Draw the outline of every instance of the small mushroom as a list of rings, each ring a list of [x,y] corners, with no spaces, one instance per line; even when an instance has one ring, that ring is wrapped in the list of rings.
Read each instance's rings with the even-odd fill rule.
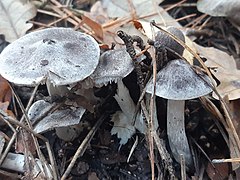
[[[184,47],[183,47],[173,39],[165,33],[161,31],[158,31],[156,36],[155,39],[155,46],[157,42],[158,43],[167,47],[178,53],[180,55],[182,55],[184,50]],[[183,34],[180,30],[175,27],[171,26],[168,26],[166,30],[175,36],[182,41],[185,42],[185,38]]]
[[[3,50],[0,56],[0,73],[5,79],[18,85],[25,85],[34,86],[43,80],[47,81],[47,84],[50,95],[63,95],[67,89],[66,87],[62,87],[62,85],[66,85],[78,82],[86,78],[93,73],[97,66],[99,61],[100,51],[98,44],[90,35],[75,31],[69,28],[51,28],[33,32],[26,35],[13,42]]]
[[[61,108],[55,108],[60,105],[57,103],[52,104],[43,100],[39,100],[34,103],[33,103],[28,112],[28,116],[31,122],[33,122],[34,130],[37,133],[43,133],[50,130],[55,129],[57,136],[61,139],[65,141],[71,141],[75,139],[80,133],[82,129],[78,128],[81,123],[80,121],[82,117],[86,110],[84,108],[80,107],[74,107],[74,105],[66,105],[66,103],[61,105]]]
[[[119,148],[128,141],[129,138],[135,133],[135,129],[137,129],[141,132],[145,132],[146,127],[144,123],[141,119],[140,114],[136,115],[139,120],[136,121],[134,127],[132,124],[133,116],[134,118],[136,106],[131,98],[128,90],[124,84],[123,85],[122,79],[132,72],[134,68],[133,62],[130,56],[127,52],[125,48],[114,50],[110,50],[103,53],[100,58],[99,64],[95,71],[90,77],[93,80],[93,84],[97,87],[101,87],[109,83],[113,82],[117,83],[117,92],[114,97],[118,103],[122,111],[117,111],[112,117],[112,121],[115,122],[110,134],[117,134],[117,137],[121,139]],[[137,60],[140,61],[145,57],[140,55]]]
[[[199,75],[195,73],[195,72],[189,64],[183,60],[177,59],[169,62],[163,69],[159,71],[157,75],[156,86],[156,95],[163,98],[168,99],[167,112],[167,132],[170,148],[175,159],[180,163],[180,156],[182,153],[185,158],[187,167],[191,167],[193,162],[191,153],[187,139],[185,131],[184,116],[184,112],[185,100],[193,99],[209,94],[212,90],[210,86],[210,79],[204,74]],[[145,92],[152,93],[153,85],[152,79],[147,85]]]
[[[130,56],[124,48],[119,49],[115,50],[110,50],[103,53],[100,57],[99,63],[96,69],[90,77],[93,81],[94,82],[94,86],[99,87],[103,87],[101,86],[106,85],[110,82],[114,82],[117,83],[117,81],[122,79],[132,72],[134,68],[134,66],[132,60]]]

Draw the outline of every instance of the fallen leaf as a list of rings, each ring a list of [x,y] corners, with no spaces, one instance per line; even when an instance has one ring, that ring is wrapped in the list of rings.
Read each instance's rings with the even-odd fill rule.
[[[132,125],[133,123],[133,118],[135,114],[136,109],[136,105],[134,103],[127,88],[120,79],[117,84],[118,84],[118,87],[116,95],[114,97],[118,103],[122,111],[117,111],[112,117],[111,121],[115,123],[111,131],[111,134],[117,134],[117,137],[122,140],[120,140],[120,145],[123,145],[127,143],[128,139],[132,137],[136,130],[137,129],[142,133],[146,133],[146,126],[144,121],[140,118],[142,118],[138,112],[134,126]]]
[[[7,109],[9,105],[9,102],[7,101],[5,102],[0,102],[0,109],[4,111],[5,112],[7,112]]]
[[[82,23],[84,23],[88,25],[94,32],[98,39],[99,37],[102,41],[103,37],[103,29],[101,25],[102,24],[100,24],[96,22],[92,19],[84,15],[82,15]]]
[[[193,63],[194,56],[186,49],[185,48],[182,56],[192,65]],[[195,44],[189,37],[185,36],[185,43],[192,51],[196,53],[197,50],[196,49],[194,44]]]
[[[8,107],[11,101],[12,96],[12,92],[8,83],[1,75],[0,78],[0,109],[7,113],[9,116],[14,117],[15,117],[13,112],[10,110],[8,110]],[[1,126],[3,124],[1,120],[0,123]]]
[[[135,127],[131,125],[129,118],[121,111],[118,111],[112,116],[111,121],[114,122],[113,129],[112,127],[111,133],[112,135],[117,134],[117,136],[120,140],[120,147],[128,142],[129,138],[133,137],[132,136],[135,132]]]
[[[232,119],[233,124],[239,137],[240,137],[240,110],[239,112],[240,106],[240,99],[236,99],[238,100],[228,101],[230,102],[225,101],[227,106],[228,106],[229,112]],[[230,151],[230,154],[231,158],[235,158],[239,157],[236,152],[234,148],[234,145],[231,140],[230,143],[229,147]],[[240,167],[240,164],[238,163],[231,163],[233,171],[234,170],[235,170]]]
[[[210,179],[213,180],[228,179],[229,173],[229,165],[228,163],[214,164],[215,168],[211,165],[213,164],[209,162],[207,166],[206,171]],[[210,159],[217,158],[224,158],[220,155],[215,155]]]
[[[240,24],[240,2],[239,0],[210,0],[212,1],[206,0],[198,0],[197,5],[197,9],[201,12],[208,14],[212,16],[216,16],[225,17],[229,18],[231,20],[239,26]]]
[[[17,134],[17,136],[15,146],[15,152],[18,153],[25,153],[26,151],[31,152],[32,155],[35,155],[36,153],[36,147],[34,143],[33,137],[32,137],[31,133],[30,133],[27,131],[23,129],[21,129]]]
[[[101,33],[101,26],[103,29],[103,39],[101,39],[103,43],[110,45],[114,42],[114,43],[118,45],[122,43],[121,39],[116,35],[117,30],[121,30],[125,32],[130,35],[137,35],[141,37],[147,43],[148,38],[144,32],[146,29],[149,33],[152,29],[150,23],[153,19],[157,23],[161,25],[181,27],[179,23],[167,13],[164,9],[159,6],[159,4],[162,0],[153,1],[143,0],[137,1],[139,0],[133,0],[131,5],[128,0],[117,1],[111,0],[103,0],[105,1],[95,3],[92,8],[90,13],[83,14],[89,18],[85,23],[97,34]]]
[[[17,39],[24,35],[25,35],[26,31],[30,29],[32,26],[31,22],[30,24],[26,22],[34,17],[35,17],[37,12],[35,6],[27,0],[1,0],[0,3],[0,34],[4,34],[5,36],[6,41],[11,42],[12,42]]]
[[[218,93],[220,94],[222,98],[227,95],[229,100],[232,100],[240,98],[240,70],[237,69],[236,63],[233,57],[222,51],[212,47],[204,47],[200,46],[195,43],[195,47],[202,58],[203,57],[207,59],[205,63],[207,67],[209,67],[214,76],[220,81],[220,85],[217,88]],[[213,97],[217,99],[218,99],[217,95],[213,92]]]
[[[12,93],[8,83],[7,80],[5,80],[1,75],[0,78],[0,102],[10,102],[12,97]]]
[[[9,102],[7,101],[5,102],[0,102],[0,109],[4,111],[6,114],[7,112],[7,115],[15,118],[15,117],[14,113],[10,110],[8,110]],[[1,116],[0,118],[0,126],[5,124],[5,122],[4,124],[2,120],[1,122]]]

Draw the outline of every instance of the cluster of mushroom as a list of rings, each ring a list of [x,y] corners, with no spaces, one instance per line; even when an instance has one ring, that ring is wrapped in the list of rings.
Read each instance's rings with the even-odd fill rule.
[[[88,100],[92,99],[93,93],[90,93],[93,87],[100,87],[112,81],[116,82],[129,74],[134,68],[130,57],[125,49],[111,50],[104,53],[100,56],[100,49],[98,43],[90,36],[84,33],[78,32],[68,28],[50,28],[27,34],[6,47],[0,56],[0,74],[9,81],[17,85],[35,86],[40,83],[46,83],[48,90],[50,96],[68,96],[71,94],[79,95]],[[34,130],[39,133],[55,127],[57,132],[67,126],[78,124],[86,108],[80,105],[75,108],[67,108],[59,109],[46,116],[36,125]],[[30,119],[34,121],[40,117],[51,108],[52,104],[41,100],[32,105],[28,113]],[[80,84],[81,89],[74,92],[72,90],[76,83]],[[64,140],[71,140],[75,137],[67,137],[63,135]],[[49,126],[50,121],[53,125]],[[121,61],[118,60],[121,56]]]
[[[40,83],[46,83],[48,90],[50,96],[66,96],[72,93],[82,96],[88,100],[92,99],[93,94],[90,93],[93,87],[100,87],[111,82],[118,82],[134,70],[133,61],[125,49],[111,50],[107,51],[100,56],[100,50],[97,42],[89,35],[66,28],[50,28],[30,33],[17,40],[4,49],[0,56],[0,74],[9,81],[18,85],[23,85],[34,86]],[[179,162],[181,153],[185,157],[186,163],[190,168],[192,164],[192,158],[185,131],[184,116],[184,101],[190,99],[201,97],[211,92],[210,81],[206,75],[198,75],[187,62],[181,59],[173,59],[166,64],[157,74],[156,95],[163,98],[168,99],[167,114],[167,132],[170,148],[175,159]],[[74,109],[60,109],[47,116],[40,122],[41,126],[35,126],[35,130],[40,133],[49,129],[46,122],[50,121],[55,122],[54,128],[62,128],[66,126],[78,124],[86,109],[85,107],[78,106]],[[159,32],[156,37],[156,43],[160,43],[181,55],[183,51],[183,47],[163,33]],[[29,115],[30,119],[35,120],[41,116],[45,110],[51,107],[50,103],[41,100],[41,102],[35,102],[29,111]],[[180,30],[172,27],[167,30],[183,41],[184,37]],[[147,85],[146,92],[152,94],[153,84],[151,79]],[[81,86],[74,93],[73,90],[76,83]],[[66,116],[67,112],[71,111],[72,116]],[[70,136],[64,140],[70,140],[75,137]],[[130,114],[128,119],[132,119],[133,113],[128,113]],[[114,98],[120,101],[118,95]],[[67,117],[68,123],[65,125]],[[124,105],[120,108],[124,109]],[[122,84],[119,84],[121,89]],[[63,118],[63,123],[60,122]]]

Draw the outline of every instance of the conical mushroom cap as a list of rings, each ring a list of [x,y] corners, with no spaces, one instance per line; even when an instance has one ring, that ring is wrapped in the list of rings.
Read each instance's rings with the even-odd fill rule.
[[[55,85],[62,85],[71,84],[82,80],[92,74],[99,62],[100,50],[96,41],[90,35],[75,31],[69,28],[51,28],[33,32],[26,35],[15,41],[4,49],[0,56],[0,74],[9,81],[19,85],[34,85],[38,83],[43,79],[47,79]]]
[[[130,56],[127,52],[126,49],[122,48],[123,49],[110,50],[103,53],[100,58],[99,63],[99,64],[94,72],[91,76],[91,79],[93,79],[95,86],[100,87],[107,84],[112,81],[116,82],[116,81],[125,77],[133,71],[134,67],[133,62]]]
[[[168,63],[163,69],[159,71],[157,75],[156,86],[156,95],[160,97],[162,97],[166,99],[177,100],[185,100],[197,98],[208,94],[212,91],[211,87],[207,84],[211,84],[209,78],[205,74],[201,75],[197,75],[188,63],[183,60],[179,59],[175,60],[173,60]],[[147,85],[146,92],[148,93],[152,93],[153,89],[153,82],[151,79]]]
[[[154,43],[158,43],[171,49],[181,55],[182,55],[183,51],[184,51],[184,47],[183,47],[171,37],[165,33],[161,31],[158,31],[156,36],[155,38],[156,42]],[[182,41],[185,42],[185,38],[181,30],[177,29],[176,27],[170,26],[166,29],[166,30],[175,36]]]

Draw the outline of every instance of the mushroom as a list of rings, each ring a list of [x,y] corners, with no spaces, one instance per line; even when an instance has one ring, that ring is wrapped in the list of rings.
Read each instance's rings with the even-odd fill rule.
[[[112,117],[112,121],[115,122],[110,134],[117,134],[117,137],[121,139],[120,142],[120,146],[126,143],[131,136],[135,133],[135,129],[137,129],[144,134],[146,127],[139,113],[137,117],[140,120],[135,121],[135,125],[132,125],[132,121],[134,116],[136,106],[131,98],[128,90],[124,84],[123,85],[122,79],[132,72],[134,68],[133,62],[130,56],[127,52],[125,48],[121,48],[119,49],[106,51],[101,55],[98,66],[94,72],[90,77],[93,81],[94,86],[98,87],[102,87],[102,86],[107,84],[113,82],[117,83],[117,92],[114,97],[118,103],[122,111],[117,111]],[[145,56],[143,55],[139,57],[138,56],[137,61],[141,61]]]
[[[182,55],[184,50],[184,47],[183,47],[177,42],[165,33],[161,31],[158,31],[156,36],[155,39],[155,46],[158,43],[163,45],[168,48],[169,48],[175,52],[176,52],[180,55]],[[183,34],[180,30],[176,28],[176,27],[170,26],[166,28],[166,30],[175,36],[182,41],[185,42],[185,38]]]
[[[210,79],[204,74],[199,75],[195,73],[191,66],[185,61],[180,59],[169,61],[163,69],[159,71],[157,75],[156,86],[156,95],[163,98],[168,99],[167,110],[167,132],[170,148],[174,157],[176,161],[180,163],[180,156],[182,153],[185,158],[187,167],[191,167],[193,163],[192,157],[187,138],[185,131],[184,116],[184,112],[185,100],[193,99],[209,94],[212,90],[210,84]],[[153,88],[153,84],[152,80],[147,83],[146,92],[151,93]]]
[[[115,50],[109,50],[105,52],[100,56],[99,63],[97,67],[93,73],[87,78],[77,83],[70,85],[70,89],[74,91],[74,93],[82,96],[87,97],[88,101],[93,103],[90,104],[96,104],[96,102],[100,100],[94,95],[94,87],[100,88],[105,85],[109,83],[113,82],[117,83],[118,80],[122,79],[132,72],[134,68],[131,58],[125,49],[119,49]]]
[[[177,42],[174,39],[164,32],[160,31],[158,31],[156,36],[155,39],[154,45],[155,49],[155,56],[157,63],[157,72],[167,64],[169,60],[176,59],[176,57],[179,58],[179,56],[183,54],[184,48]],[[178,29],[174,27],[170,26],[171,27],[167,27],[166,30],[167,31],[176,37],[183,42],[185,42],[185,38],[182,32]],[[176,54],[177,53],[178,56],[177,57]]]
[[[3,50],[0,56],[0,73],[5,79],[18,85],[26,85],[33,86],[44,80],[47,82],[48,91],[50,95],[64,95],[68,90],[64,85],[72,84],[80,81],[86,78],[93,73],[97,66],[99,61],[100,51],[98,44],[90,35],[75,31],[69,28],[50,28],[37,31],[28,34],[20,38],[9,45]]]
[[[20,38],[9,45],[4,49],[0,55],[0,72],[3,77],[9,81],[18,85],[23,85],[34,86],[42,82],[46,82],[48,90],[50,96],[63,96],[70,92],[66,86],[83,80],[90,76],[94,71],[99,63],[100,51],[98,44],[90,35],[75,31],[69,28],[50,28],[30,33]],[[84,108],[78,106],[72,110],[62,109],[45,118],[45,121],[50,120],[56,115],[59,117],[63,117],[64,112],[67,111],[78,117],[67,117],[63,120],[71,120],[70,124],[72,125],[78,123],[85,110]],[[32,109],[39,109],[40,113],[44,110],[45,107],[51,106],[45,102],[40,101],[32,105]],[[62,118],[56,125],[56,127],[65,126]],[[30,114],[35,114],[32,110]]]
[[[39,100],[34,103],[33,103],[28,112],[28,116],[34,127],[34,131],[37,133],[43,133],[50,130],[55,129],[56,135],[61,139],[65,141],[71,141],[75,139],[80,134],[82,130],[81,125],[81,119],[86,110],[84,108],[80,107],[74,107],[74,104],[69,105],[65,104],[54,103],[50,103],[43,100]],[[58,107],[61,106],[61,108],[55,108]]]
[[[125,48],[119,48],[121,49],[113,50],[109,50],[103,53],[100,57],[99,63],[96,69],[90,77],[93,81],[95,87],[103,87],[101,86],[106,85],[110,82],[114,82],[117,83],[117,81],[122,79],[132,72],[134,68],[134,66],[132,60],[130,56],[127,52]]]

